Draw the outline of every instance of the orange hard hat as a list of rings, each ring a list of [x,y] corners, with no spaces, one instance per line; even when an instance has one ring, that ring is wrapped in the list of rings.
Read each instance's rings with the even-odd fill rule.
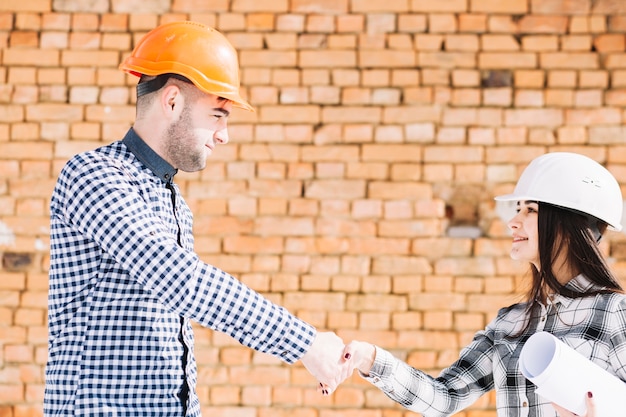
[[[227,39],[215,29],[196,22],[186,21],[180,21],[163,24],[152,30],[142,38],[129,56],[120,64],[119,68],[128,73],[138,76],[144,75],[155,76],[170,74],[181,76],[193,83],[196,87],[203,91],[232,101],[235,106],[254,111],[253,107],[239,95],[240,84],[237,52]]]

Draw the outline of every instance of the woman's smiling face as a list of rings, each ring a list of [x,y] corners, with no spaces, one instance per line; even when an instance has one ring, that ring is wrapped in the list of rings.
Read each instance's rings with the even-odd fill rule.
[[[513,239],[510,254],[513,260],[527,261],[535,265],[535,267],[540,271],[538,236],[538,214],[539,204],[535,201],[519,201],[517,204],[517,214],[508,222],[508,226],[511,230]]]

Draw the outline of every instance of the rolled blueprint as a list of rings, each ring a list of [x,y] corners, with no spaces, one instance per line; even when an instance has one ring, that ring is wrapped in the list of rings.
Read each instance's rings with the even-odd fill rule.
[[[530,337],[523,347],[520,356],[520,366],[522,374],[529,380],[536,385],[536,393],[548,401],[553,402],[578,415],[586,415],[585,397],[590,390],[593,394],[597,417],[624,417],[626,400],[626,383],[591,361],[549,333],[545,332],[538,332]]]

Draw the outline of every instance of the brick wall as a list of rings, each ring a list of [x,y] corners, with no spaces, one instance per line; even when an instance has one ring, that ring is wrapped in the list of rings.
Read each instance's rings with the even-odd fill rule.
[[[48,203],[57,173],[71,154],[119,139],[134,120],[134,80],[117,70],[117,65],[146,31],[167,20],[194,19],[219,28],[239,50],[245,96],[256,106],[257,113],[233,112],[230,145],[219,148],[204,172],[180,175],[179,182],[195,215],[196,248],[204,259],[240,277],[246,283],[322,329],[333,329],[347,340],[357,338],[376,342],[414,365],[434,373],[455,359],[459,349],[503,306],[515,302],[524,286],[525,267],[510,260],[506,224],[499,218],[492,196],[511,190],[521,170],[535,155],[558,150],[582,152],[605,164],[626,187],[626,4],[619,0],[145,0],[0,0],[0,417],[41,416],[47,336]],[[285,366],[274,359],[242,347],[227,337],[197,327],[198,388],[205,415],[236,417],[388,417],[413,416],[355,376],[328,399],[315,393],[315,382],[301,365]],[[626,237],[613,231],[602,245],[620,277],[626,281]],[[494,417],[494,396],[487,395],[457,417]]]

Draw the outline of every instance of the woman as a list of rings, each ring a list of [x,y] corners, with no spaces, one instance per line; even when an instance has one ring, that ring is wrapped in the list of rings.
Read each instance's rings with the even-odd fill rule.
[[[448,416],[465,408],[489,391],[495,388],[497,415],[501,417],[536,416],[575,416],[570,412],[552,404],[535,393],[535,386],[522,375],[519,366],[519,354],[526,340],[537,331],[549,332],[622,380],[626,381],[626,297],[621,286],[606,264],[597,243],[608,226],[619,231],[623,204],[619,184],[604,167],[587,157],[571,153],[557,152],[543,155],[532,161],[522,174],[512,194],[496,197],[499,201],[517,201],[517,213],[508,223],[512,236],[511,258],[530,263],[532,284],[524,302],[501,309],[494,320],[475,335],[473,341],[461,351],[459,359],[434,378],[404,363],[380,347],[356,340],[346,346],[343,357],[365,378],[401,405],[426,417]],[[586,417],[594,417],[593,399],[589,396]]]

